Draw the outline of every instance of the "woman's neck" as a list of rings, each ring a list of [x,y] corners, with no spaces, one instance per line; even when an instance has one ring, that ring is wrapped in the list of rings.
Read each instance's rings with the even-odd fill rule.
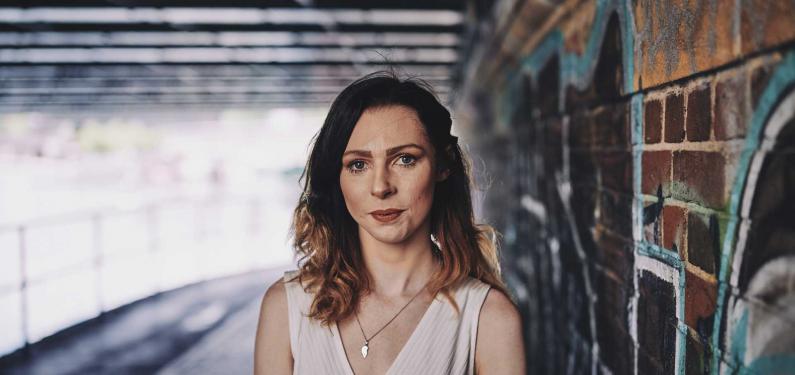
[[[372,283],[370,293],[378,297],[388,298],[401,296],[414,295],[431,279],[439,267],[432,253],[432,243],[429,235],[418,235],[408,241],[398,244],[389,244],[378,241],[368,235],[360,234],[361,246],[364,263],[372,278]]]

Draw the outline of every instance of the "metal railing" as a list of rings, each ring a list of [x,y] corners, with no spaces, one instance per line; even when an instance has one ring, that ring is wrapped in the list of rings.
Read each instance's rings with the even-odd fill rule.
[[[0,257],[6,261],[13,258],[8,251],[15,251],[18,259],[17,277],[6,275],[6,281],[0,281],[0,299],[5,300],[18,292],[19,312],[19,334],[16,347],[0,347],[0,355],[29,345],[48,334],[32,334],[31,329],[31,290],[35,287],[55,282],[68,276],[85,276],[84,271],[92,272],[92,286],[82,291],[93,294],[94,305],[89,314],[82,312],[82,321],[98,316],[113,308],[147,296],[214,276],[207,268],[196,270],[192,277],[183,277],[181,281],[164,283],[157,275],[141,275],[143,279],[153,277],[154,287],[132,299],[110,303],[105,279],[112,270],[109,265],[124,257],[146,257],[144,264],[158,261],[158,255],[174,251],[163,248],[163,240],[168,237],[170,229],[191,234],[191,238],[183,238],[185,246],[191,247],[215,239],[218,244],[226,243],[233,237],[244,240],[261,237],[263,233],[263,206],[261,197],[242,197],[224,196],[219,198],[180,200],[161,202],[131,209],[118,209],[70,214],[27,222],[11,226],[0,227],[0,238],[16,238],[16,249],[0,249]],[[69,248],[69,243],[61,243],[59,248],[49,248],[48,252],[67,252],[61,255],[61,259],[48,265],[45,257],[52,254],[32,253],[31,243],[34,239],[55,244],[59,243],[59,238],[35,238],[47,234],[49,229],[60,226],[88,226],[91,251]],[[133,246],[134,251],[109,251],[106,231],[113,221],[121,218],[127,218],[128,228],[115,228],[140,234],[143,227],[147,239],[136,238],[139,246]],[[256,244],[253,240],[254,249],[226,250],[225,255],[247,253],[251,258],[242,257],[242,262],[258,257]],[[182,210],[183,223],[164,223],[163,219],[176,210]],[[198,265],[196,251],[183,251],[181,261]],[[229,215],[222,212],[231,211],[242,216],[229,221],[236,226],[231,231],[224,227]],[[51,334],[78,322],[74,321],[61,327],[50,327]],[[130,220],[139,224],[138,228],[129,227]],[[77,257],[69,262],[69,252],[73,252]],[[176,241],[171,240],[171,244],[179,243],[179,232]],[[46,266],[31,267],[38,262]],[[257,268],[256,261],[248,269]]]

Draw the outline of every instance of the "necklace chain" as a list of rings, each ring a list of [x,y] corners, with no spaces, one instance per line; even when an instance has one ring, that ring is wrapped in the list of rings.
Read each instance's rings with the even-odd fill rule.
[[[401,312],[418,296],[424,291],[427,286],[427,282],[424,287],[419,290],[399,311],[383,326],[371,336],[368,338],[365,333],[359,320],[357,313],[354,313],[358,324],[362,334],[365,340],[365,346],[366,348],[371,340],[384,329],[393,321],[394,321]]]

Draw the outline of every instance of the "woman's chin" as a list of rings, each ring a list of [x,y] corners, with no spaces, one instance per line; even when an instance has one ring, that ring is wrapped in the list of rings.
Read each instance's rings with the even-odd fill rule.
[[[376,228],[373,230],[368,232],[373,239],[379,242],[387,244],[399,244],[407,241],[409,237],[405,232],[397,230],[399,228]]]

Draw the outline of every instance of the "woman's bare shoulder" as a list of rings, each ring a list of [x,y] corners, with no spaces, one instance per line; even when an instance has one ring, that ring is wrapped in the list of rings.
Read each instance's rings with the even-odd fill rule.
[[[262,310],[264,311],[267,306],[269,310],[284,310],[286,313],[287,301],[287,293],[285,283],[283,278],[280,278],[273,282],[267,289],[262,299]]]
[[[262,298],[255,342],[255,374],[263,374],[268,373],[287,374],[292,372],[292,356],[290,348],[289,323],[287,300],[287,292],[284,282],[281,278],[270,285]]]
[[[525,362],[523,344],[521,317],[517,308],[506,294],[495,288],[490,288],[481,310],[478,323],[478,332],[476,344],[476,366],[478,374],[525,374]]]
[[[507,295],[501,291],[492,287],[489,291],[481,309],[479,321],[479,332],[483,332],[485,338],[491,338],[492,334],[497,333],[494,337],[504,337],[504,332],[517,332],[521,333],[521,317],[519,312],[515,305]]]
[[[286,315],[287,309],[287,293],[288,283],[297,283],[299,282],[297,270],[285,272],[285,277],[281,277],[274,281],[267,289],[262,299],[263,311],[266,307],[270,310],[283,311]]]

